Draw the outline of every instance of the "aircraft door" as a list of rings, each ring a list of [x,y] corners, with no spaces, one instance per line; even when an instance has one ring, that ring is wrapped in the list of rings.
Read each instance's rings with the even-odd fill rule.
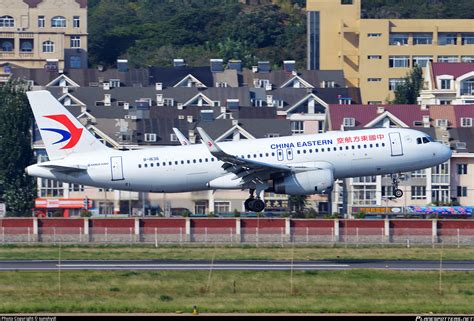
[[[122,157],[118,156],[120,157],[111,157],[111,163],[110,161],[111,167],[111,175],[112,181],[120,181],[126,179],[124,178],[123,169],[123,164]]]
[[[389,135],[391,147],[392,156],[402,156],[403,154],[403,149],[402,144],[401,137],[400,133],[389,133]]]
[[[289,161],[293,160],[293,149],[289,148],[286,152],[287,152],[287,158]]]

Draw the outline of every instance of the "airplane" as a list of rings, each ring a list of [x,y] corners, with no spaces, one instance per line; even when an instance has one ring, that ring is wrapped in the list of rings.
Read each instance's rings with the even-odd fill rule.
[[[261,196],[264,191],[290,195],[306,195],[330,193],[335,179],[391,174],[395,198],[403,197],[403,191],[399,189],[399,173],[419,170],[435,166],[449,160],[452,154],[450,148],[420,131],[402,128],[380,128],[272,138],[217,143],[201,128],[197,128],[203,144],[199,144],[124,151],[109,148],[102,143],[90,132],[62,105],[47,91],[32,91],[27,94],[50,161],[30,166],[25,171],[31,176],[94,187],[140,192],[173,193],[223,189],[236,190],[249,190],[249,196],[244,205],[247,211],[262,212],[266,208]]]

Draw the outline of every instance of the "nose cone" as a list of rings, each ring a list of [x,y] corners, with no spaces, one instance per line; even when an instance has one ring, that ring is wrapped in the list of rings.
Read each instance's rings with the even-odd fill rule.
[[[449,160],[451,158],[452,154],[452,150],[447,146],[443,144],[441,144],[441,151],[439,153],[440,157],[444,160],[442,161],[445,162]]]

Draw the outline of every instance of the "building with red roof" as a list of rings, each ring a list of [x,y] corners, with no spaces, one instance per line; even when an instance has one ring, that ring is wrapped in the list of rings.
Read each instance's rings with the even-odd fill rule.
[[[421,105],[444,105],[451,104],[455,105],[468,104],[474,104],[474,63],[430,63],[426,68],[424,76],[425,87],[420,94],[419,101]]]

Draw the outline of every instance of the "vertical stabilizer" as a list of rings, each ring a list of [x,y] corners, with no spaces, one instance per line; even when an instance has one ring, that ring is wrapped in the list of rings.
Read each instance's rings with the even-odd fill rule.
[[[47,91],[31,91],[33,92],[26,92],[38,127],[49,158],[51,160],[56,160],[64,158],[72,154],[81,153],[85,153],[103,150],[104,151],[109,149],[104,145],[87,130],[68,110]]]

